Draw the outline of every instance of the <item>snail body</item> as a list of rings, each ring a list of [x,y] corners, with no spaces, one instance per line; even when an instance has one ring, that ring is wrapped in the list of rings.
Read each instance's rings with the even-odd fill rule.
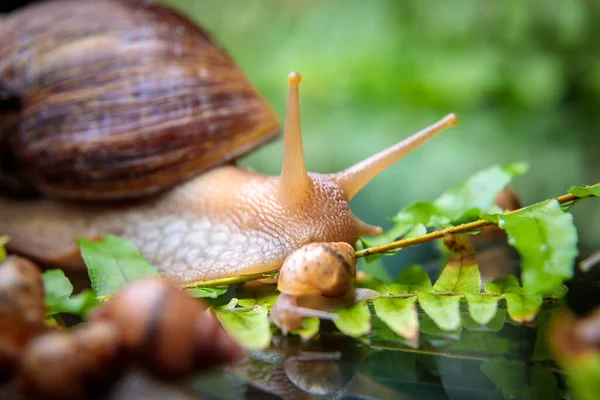
[[[75,240],[81,236],[96,238],[111,233],[131,239],[151,263],[165,276],[179,282],[201,281],[277,270],[293,251],[310,242],[343,242],[353,245],[360,236],[381,234],[381,229],[362,222],[351,212],[348,203],[357,192],[379,173],[444,129],[456,124],[457,118],[452,114],[397,144],[343,171],[329,174],[308,173],[305,166],[300,125],[298,91],[300,75],[293,72],[288,78],[290,88],[284,138],[284,159],[280,176],[266,176],[232,165],[216,167],[192,178],[201,168],[168,168],[165,174],[178,179],[165,180],[162,166],[178,153],[153,153],[145,145],[158,147],[171,141],[144,139],[150,124],[134,123],[138,129],[126,134],[118,128],[116,138],[132,137],[131,149],[113,152],[112,145],[119,142],[108,128],[108,139],[102,135],[67,153],[79,155],[83,163],[65,161],[58,169],[62,178],[55,181],[43,179],[29,167],[21,174],[38,183],[38,189],[55,197],[24,202],[16,199],[0,198],[0,234],[10,234],[9,250],[57,267],[83,267]],[[216,129],[211,117],[217,110],[203,116],[191,114],[178,121],[191,121],[198,130],[203,151],[183,151],[182,159],[204,168],[228,161],[271,137],[276,128],[269,107],[257,99],[248,108],[231,106]],[[239,73],[228,58],[218,58],[211,46],[205,62],[214,61],[229,73],[223,72],[212,86],[250,87],[240,82]],[[18,125],[27,135],[8,141],[16,145],[27,142],[27,137],[46,136],[27,129],[42,126],[32,121]],[[77,108],[91,121],[98,121],[94,102],[77,102]],[[145,149],[142,160],[160,160],[147,170],[137,165],[136,146],[140,141]],[[67,130],[72,125],[58,124],[57,128],[71,132],[60,142],[69,146],[82,136]],[[204,32],[198,31],[198,41],[186,44],[192,54],[202,53],[193,46],[198,43],[211,44]],[[127,202],[74,202],[73,200],[136,198]],[[66,113],[72,105],[67,95],[56,113]],[[22,163],[39,160],[33,151],[20,156]],[[176,140],[179,131],[189,133],[192,127],[173,127],[172,134]],[[52,152],[42,152],[42,161],[52,164]],[[185,107],[186,99],[173,100],[171,104]],[[42,110],[49,100],[39,99],[37,111]],[[130,152],[133,158],[130,163],[119,160]],[[170,16],[166,24],[176,24],[180,19]],[[243,98],[255,96],[249,89],[245,89]],[[238,111],[245,117],[233,118],[230,114]],[[222,104],[207,101],[204,108]],[[207,84],[199,85],[194,90],[206,90]],[[98,152],[106,139],[110,145]],[[132,115],[141,106],[131,105]],[[251,132],[243,139],[236,138],[244,132]],[[77,79],[71,78],[73,87],[78,88]],[[128,90],[130,85],[123,83],[121,90]],[[103,156],[102,162],[95,161],[99,153]],[[33,150],[40,151],[41,145],[33,145]],[[78,101],[80,92],[72,95]],[[76,168],[71,178],[70,167]],[[91,138],[97,131],[89,132]]]

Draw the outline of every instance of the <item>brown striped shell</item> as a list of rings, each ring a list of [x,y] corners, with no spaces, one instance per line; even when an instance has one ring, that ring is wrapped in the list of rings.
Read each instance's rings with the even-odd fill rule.
[[[278,282],[278,290],[285,295],[298,296],[309,294],[318,294],[328,297],[337,297],[346,294],[351,288],[356,275],[356,260],[354,250],[348,243],[340,242],[336,243],[310,243],[298,249],[288,256],[282,265]]]
[[[0,184],[18,189],[29,188],[55,197],[85,199],[113,199],[135,197],[163,190],[208,168],[234,159],[277,135],[280,129],[277,117],[229,57],[202,28],[164,6],[137,1],[101,0],[58,0],[26,7],[0,19]]]

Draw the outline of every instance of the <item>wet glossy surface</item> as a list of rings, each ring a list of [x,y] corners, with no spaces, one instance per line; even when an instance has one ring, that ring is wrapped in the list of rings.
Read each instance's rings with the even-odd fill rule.
[[[340,399],[475,399],[530,398],[562,398],[565,393],[563,377],[548,353],[543,339],[548,318],[554,305],[545,305],[531,325],[518,325],[507,319],[506,311],[501,309],[496,317],[485,327],[476,326],[466,312],[462,312],[462,328],[452,333],[440,331],[427,316],[420,314],[421,331],[418,347],[409,345],[393,333],[373,315],[373,332],[367,337],[356,339],[345,337],[332,326],[324,324],[321,335],[306,344],[297,337],[275,337],[270,350],[250,353],[247,359],[231,371],[196,380],[192,384],[195,392],[211,399],[310,399],[317,398]]]

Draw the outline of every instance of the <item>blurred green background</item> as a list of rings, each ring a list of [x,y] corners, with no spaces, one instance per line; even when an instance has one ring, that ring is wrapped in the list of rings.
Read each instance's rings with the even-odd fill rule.
[[[600,182],[600,2],[588,0],[511,0],[492,2],[486,0],[332,1],[303,0],[221,1],[167,0],[171,4],[205,26],[230,53],[283,119],[287,89],[286,74],[293,69],[302,72],[301,105],[305,152],[309,171],[330,173],[346,167],[429,125],[450,111],[459,114],[460,125],[440,135],[378,177],[351,202],[352,209],[363,220],[386,227],[391,225],[386,219],[414,200],[436,198],[441,192],[480,169],[496,163],[530,162],[530,171],[514,183],[524,205],[565,193],[570,186]],[[600,203],[590,199],[573,209],[580,235],[582,257],[600,247]],[[280,140],[252,154],[242,162],[266,173],[277,174],[281,166],[282,144]]]

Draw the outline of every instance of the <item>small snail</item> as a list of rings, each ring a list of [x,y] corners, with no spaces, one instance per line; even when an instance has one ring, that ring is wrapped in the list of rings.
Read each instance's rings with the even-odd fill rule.
[[[58,267],[83,267],[75,241],[79,236],[96,237],[116,233],[133,241],[147,259],[165,276],[181,283],[278,270],[288,255],[310,242],[342,242],[354,244],[360,236],[381,234],[381,228],[362,223],[350,210],[348,202],[375,176],[444,129],[458,123],[453,113],[427,128],[346,170],[329,174],[307,173],[303,154],[298,101],[299,73],[290,73],[282,175],[267,177],[233,165],[205,169],[228,162],[274,136],[278,128],[275,115],[244,79],[232,62],[205,32],[187,20],[161,6],[104,0],[91,2],[58,1],[30,7],[3,19],[0,31],[0,96],[20,98],[22,107],[0,126],[0,145],[5,173],[4,181],[21,188],[32,188],[53,198],[28,201],[0,197],[0,234],[10,234],[9,250]],[[55,24],[57,12],[65,15],[60,24]]]
[[[335,315],[326,311],[359,301],[377,297],[378,293],[362,288],[358,294],[351,292],[352,285],[356,277],[356,259],[353,247],[346,242],[330,243],[323,243],[310,243],[295,251],[287,257],[281,268],[277,288],[281,292],[271,312],[271,319],[284,333],[301,328],[303,318],[310,317],[317,317],[325,319],[334,319]]]
[[[117,331],[112,324],[104,322],[94,322],[75,329],[71,332],[67,331],[47,333],[36,338],[27,346],[21,358],[18,379],[19,387],[22,393],[32,399],[42,398],[47,399],[72,399],[85,398],[107,388],[107,384],[112,382],[117,376],[118,369],[118,338]]]
[[[243,357],[243,350],[222,328],[217,319],[206,313],[204,307],[196,300],[175,287],[166,280],[159,278],[150,278],[137,281],[121,290],[116,297],[92,315],[92,321],[109,321],[116,326],[119,337],[119,345],[128,360],[145,368],[161,379],[170,380],[180,379],[194,372],[236,361]]]

